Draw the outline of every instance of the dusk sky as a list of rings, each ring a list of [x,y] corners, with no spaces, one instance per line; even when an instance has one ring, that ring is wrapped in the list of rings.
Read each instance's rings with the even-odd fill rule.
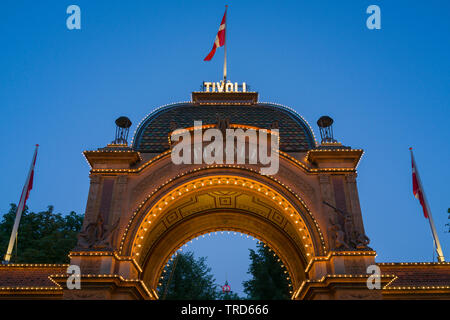
[[[365,229],[380,262],[432,261],[434,249],[430,228],[418,201],[413,197],[409,148],[413,147],[425,191],[428,198],[445,256],[450,259],[450,239],[447,210],[450,206],[450,127],[450,1],[262,1],[229,1],[227,28],[228,78],[234,82],[245,82],[260,94],[260,101],[278,103],[292,107],[307,120],[318,138],[317,118],[327,114],[335,120],[334,133],[339,143],[366,151],[358,167],[358,187]],[[32,211],[41,211],[54,204],[55,211],[84,213],[89,187],[89,167],[82,155],[82,150],[94,150],[114,140],[116,118],[123,115],[132,120],[131,136],[140,121],[155,108],[165,104],[190,100],[190,93],[199,89],[202,81],[218,81],[222,78],[223,48],[219,49],[211,62],[202,61],[212,47],[226,3],[219,1],[34,1],[2,0],[0,14],[0,107],[2,118],[1,142],[4,154],[1,158],[0,212],[7,213],[10,203],[18,203],[36,142],[41,145],[37,160],[34,184],[28,203]],[[233,289],[242,294],[241,281],[247,278],[248,248],[254,246],[255,241],[228,236],[213,236],[208,240],[199,240],[189,247],[199,256],[206,256],[218,281],[223,282],[226,276]],[[81,30],[68,30],[66,9],[71,3],[81,7]],[[381,10],[381,31],[366,28],[367,6],[377,4]]]

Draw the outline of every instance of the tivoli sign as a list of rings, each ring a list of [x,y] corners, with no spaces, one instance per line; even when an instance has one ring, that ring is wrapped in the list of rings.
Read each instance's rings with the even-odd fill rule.
[[[218,93],[225,92],[247,92],[247,86],[245,82],[241,83],[243,84],[239,86],[237,82],[233,83],[229,81],[225,82],[223,80],[219,82],[203,82],[204,92],[220,92]]]

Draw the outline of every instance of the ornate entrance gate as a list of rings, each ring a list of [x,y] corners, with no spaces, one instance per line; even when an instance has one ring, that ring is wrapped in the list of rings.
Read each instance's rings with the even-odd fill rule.
[[[309,124],[291,109],[275,104],[257,103],[257,93],[206,93],[194,93],[192,102],[168,105],[158,109],[146,117],[137,128],[132,145],[113,143],[97,150],[83,152],[91,167],[91,182],[84,223],[77,247],[70,253],[71,263],[81,266],[82,290],[64,290],[64,298],[133,299],[158,299],[156,290],[161,272],[170,257],[186,242],[205,233],[226,230],[234,230],[254,236],[269,245],[280,258],[286,267],[293,286],[292,299],[381,298],[380,290],[369,290],[366,285],[368,266],[374,264],[375,252],[368,247],[368,239],[365,235],[356,184],[356,168],[363,151],[346,147],[328,138],[318,145]],[[260,174],[260,164],[174,164],[172,160],[170,135],[176,128],[191,128],[195,120],[201,120],[205,128],[224,129],[228,127],[272,129],[279,129],[279,171],[270,176]],[[52,278],[65,288],[65,275]],[[392,280],[392,276],[382,276],[382,283]]]

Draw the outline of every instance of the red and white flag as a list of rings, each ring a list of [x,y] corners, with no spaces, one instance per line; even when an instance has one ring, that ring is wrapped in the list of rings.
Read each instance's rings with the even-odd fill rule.
[[[33,157],[29,172],[23,189],[21,195],[20,199],[16,213],[16,217],[11,234],[9,244],[5,255],[4,262],[9,263],[11,256],[19,225],[22,213],[26,204],[30,192],[33,186],[34,171],[37,155],[39,145],[36,145],[35,151]]]
[[[426,199],[425,193],[422,186],[418,170],[415,161],[413,153],[412,148],[408,148],[410,149],[412,165],[412,172],[413,192],[414,196],[418,199],[423,209],[424,216],[429,222],[433,237],[436,251],[438,256],[438,261],[443,262],[445,261],[443,253],[433,220],[431,212]]]
[[[414,196],[418,199],[423,209],[424,217],[427,218],[429,217],[427,206],[425,202],[424,193],[422,189],[421,182],[420,184],[418,172],[415,162],[412,150],[410,147],[412,166],[412,174],[413,192]]]
[[[204,59],[204,61],[210,61],[213,57],[215,53],[217,48],[225,45],[226,22],[227,7],[226,9],[224,15],[214,42],[213,47],[211,51]]]
[[[29,194],[33,187],[34,171],[37,156],[37,152],[39,145],[36,145],[35,153],[34,154],[31,167],[30,170],[30,175],[28,180],[25,186],[24,185],[24,189],[23,194],[25,191],[24,207],[26,204],[26,202],[29,197]]]

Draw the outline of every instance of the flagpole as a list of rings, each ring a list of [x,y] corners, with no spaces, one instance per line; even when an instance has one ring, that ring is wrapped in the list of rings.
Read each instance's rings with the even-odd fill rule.
[[[422,186],[422,183],[420,177],[419,171],[416,164],[413,154],[412,148],[410,148],[411,155],[413,160],[415,169],[415,173],[417,177],[418,184],[423,196],[428,216],[428,219],[434,240],[435,244],[435,248],[438,256],[438,261],[441,262],[445,262],[445,259],[443,253],[437,233],[435,227],[431,212],[425,192]]]
[[[224,83],[226,83],[227,73],[227,43],[226,39],[227,29],[226,27],[227,23],[225,20],[225,26],[224,45],[224,64],[223,75]],[[226,5],[226,15],[227,13],[228,5]],[[228,20],[228,16],[226,16],[226,20]]]
[[[17,233],[21,217],[25,204],[27,194],[29,190],[29,184],[31,176],[33,171],[39,145],[36,145],[35,150],[29,172],[24,186],[16,213],[16,216],[13,228],[11,234],[9,243],[7,251],[5,255],[3,263],[8,264],[10,260],[12,252],[17,235]]]
[[[423,190],[421,182],[419,176],[419,183],[421,187],[423,194],[426,206],[427,207],[428,217],[429,222],[432,232],[435,243],[435,246],[438,257],[438,261],[441,262],[445,262],[445,260],[441,246],[435,227],[430,208],[424,191]]]

